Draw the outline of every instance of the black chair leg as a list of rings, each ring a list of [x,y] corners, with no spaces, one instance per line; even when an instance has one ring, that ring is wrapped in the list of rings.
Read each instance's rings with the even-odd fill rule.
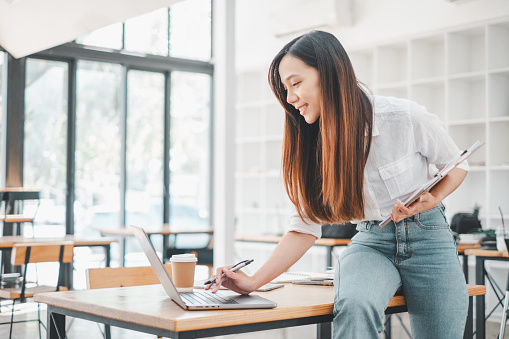
[[[10,331],[9,338],[10,339],[12,338],[12,334],[13,322],[14,312],[15,300],[13,300],[12,308],[11,313]]]
[[[37,304],[38,308],[38,325],[39,335],[39,339],[42,339],[41,332],[41,324],[42,324],[40,316],[40,305],[39,303]]]

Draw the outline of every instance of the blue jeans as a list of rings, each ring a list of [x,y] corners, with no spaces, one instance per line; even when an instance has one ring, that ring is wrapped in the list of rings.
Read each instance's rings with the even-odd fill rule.
[[[414,339],[449,339],[462,338],[466,321],[469,301],[465,279],[459,261],[455,244],[443,211],[443,204],[397,223],[391,222],[380,230],[376,223],[363,223],[358,225],[359,232],[352,239],[351,245],[341,254],[336,272],[333,328],[335,339],[354,338],[378,338],[383,329],[384,312],[389,302],[398,290],[402,290],[406,300]]]

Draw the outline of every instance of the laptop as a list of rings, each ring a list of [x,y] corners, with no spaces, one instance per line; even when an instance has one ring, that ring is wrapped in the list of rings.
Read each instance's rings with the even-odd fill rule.
[[[136,226],[131,226],[135,236],[140,244],[164,289],[169,297],[182,308],[186,310],[232,309],[261,308],[274,308],[278,305],[272,301],[256,295],[241,295],[231,291],[220,291],[213,293],[204,290],[188,292],[179,292],[167,272],[157,254],[144,229]]]

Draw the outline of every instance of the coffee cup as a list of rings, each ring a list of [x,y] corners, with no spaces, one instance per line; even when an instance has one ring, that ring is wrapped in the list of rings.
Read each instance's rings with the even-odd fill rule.
[[[172,274],[172,279],[176,287],[179,288],[192,289],[194,285],[194,278],[195,270],[197,259],[195,254],[190,253],[184,254],[173,255],[170,259]]]

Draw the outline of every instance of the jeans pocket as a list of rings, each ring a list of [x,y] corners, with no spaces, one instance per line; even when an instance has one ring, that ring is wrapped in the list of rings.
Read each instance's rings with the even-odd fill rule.
[[[444,208],[442,202],[440,204],[433,208],[429,210],[419,213],[414,216],[414,219],[417,225],[422,229],[429,230],[448,229],[449,225],[446,219],[444,212]]]

